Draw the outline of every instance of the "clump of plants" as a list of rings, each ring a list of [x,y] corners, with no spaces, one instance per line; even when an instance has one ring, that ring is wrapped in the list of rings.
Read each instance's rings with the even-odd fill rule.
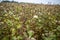
[[[15,6],[12,2],[11,5],[9,2],[8,4],[4,4],[0,6],[0,39],[3,40],[59,40],[60,38],[60,10],[59,12],[60,7],[59,6],[55,7],[57,6],[49,6],[48,8],[47,4],[45,7],[43,4],[43,8],[41,4],[41,6],[39,4],[38,6],[34,4],[35,5],[31,4],[29,4],[33,6],[32,7],[27,4],[26,5],[24,4],[20,4],[19,7],[17,3]],[[39,5],[40,7],[38,7]],[[53,11],[52,9],[53,7]],[[52,8],[49,8],[50,7]]]

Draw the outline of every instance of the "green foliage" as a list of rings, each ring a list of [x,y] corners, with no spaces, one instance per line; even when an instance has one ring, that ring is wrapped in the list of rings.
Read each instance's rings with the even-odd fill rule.
[[[59,40],[60,38],[60,6],[59,5],[53,6],[55,5],[40,5],[36,4],[38,5],[33,4],[35,5],[31,4],[21,4],[7,3],[9,4],[5,3],[7,4],[0,3],[0,4],[4,4],[2,5],[0,5],[0,40],[10,40],[8,39],[13,40],[27,40],[31,39],[32,40],[32,39],[36,40],[34,39],[39,40]]]

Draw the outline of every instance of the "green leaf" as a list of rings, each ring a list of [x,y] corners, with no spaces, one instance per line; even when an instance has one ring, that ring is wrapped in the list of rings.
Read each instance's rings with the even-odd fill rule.
[[[31,29],[29,32],[28,30],[29,37],[30,39],[33,35],[34,33]]]

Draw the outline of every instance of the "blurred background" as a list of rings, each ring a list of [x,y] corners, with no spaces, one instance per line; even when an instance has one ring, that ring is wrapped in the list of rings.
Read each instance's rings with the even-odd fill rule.
[[[60,0],[0,0],[1,1],[11,1],[22,2],[29,3],[33,3],[42,4],[40,3],[47,4],[60,4]]]

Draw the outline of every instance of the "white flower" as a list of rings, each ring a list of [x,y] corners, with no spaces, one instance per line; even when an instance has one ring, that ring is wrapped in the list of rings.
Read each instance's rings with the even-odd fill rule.
[[[31,40],[37,40],[35,38],[31,38]]]
[[[38,16],[36,15],[34,15],[33,18],[38,18]]]

